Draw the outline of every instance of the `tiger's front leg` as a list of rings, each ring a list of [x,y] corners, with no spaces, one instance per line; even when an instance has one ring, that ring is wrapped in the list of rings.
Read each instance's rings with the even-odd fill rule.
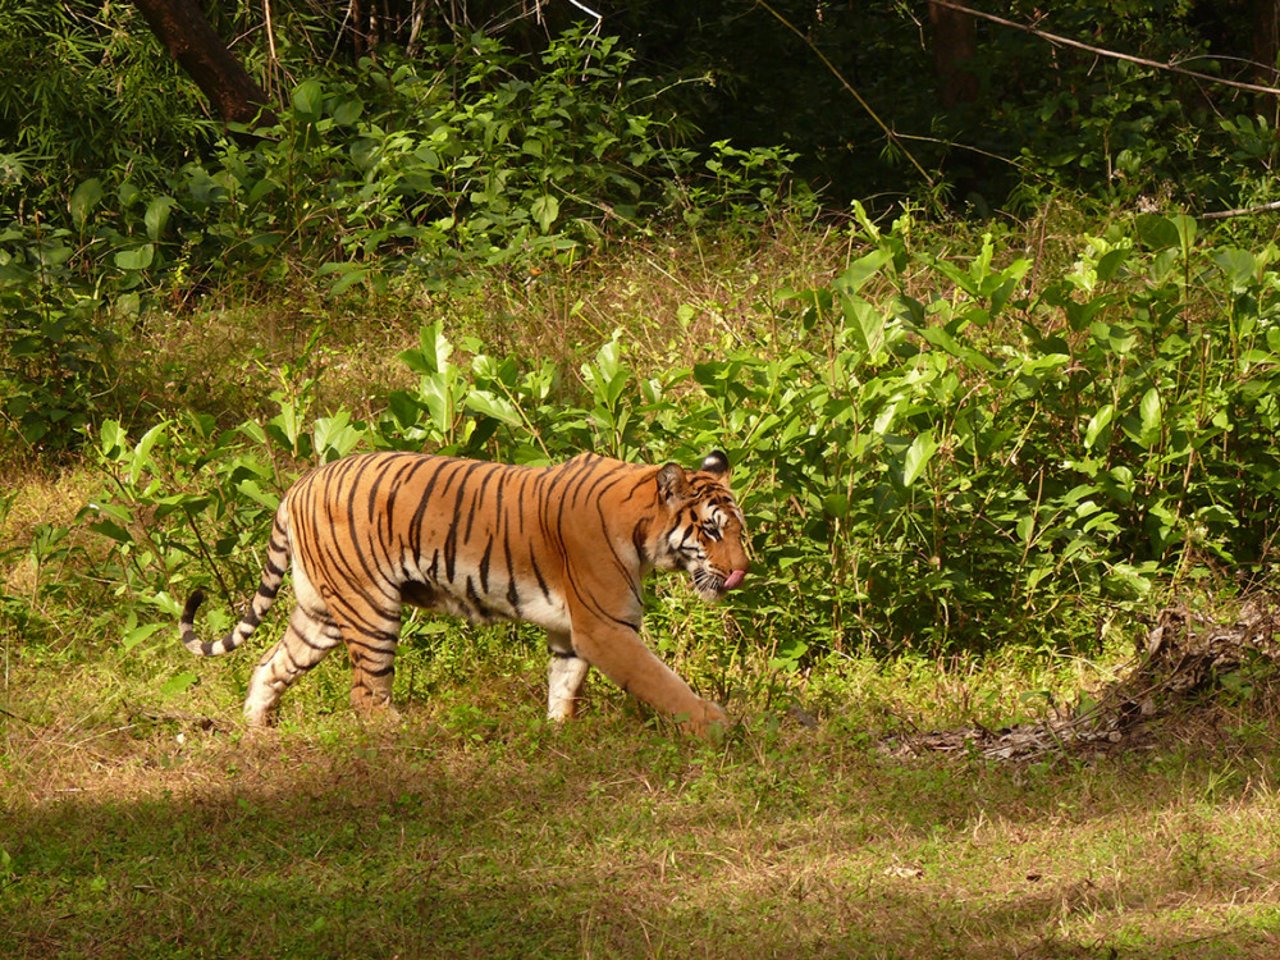
[[[586,660],[577,655],[567,634],[551,632],[548,636],[548,645],[551,656],[548,671],[548,718],[555,721],[573,719],[590,665]]]
[[[575,619],[572,636],[573,648],[581,658],[599,669],[626,692],[635,696],[663,714],[676,719],[683,727],[700,736],[707,736],[713,728],[727,725],[727,716],[720,706],[697,695],[683,680],[652,653],[634,629],[620,623],[594,618]]]

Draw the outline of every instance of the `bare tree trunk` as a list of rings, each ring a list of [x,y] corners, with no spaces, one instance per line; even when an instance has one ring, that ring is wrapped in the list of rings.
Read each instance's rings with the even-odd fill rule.
[[[933,51],[939,91],[939,99],[943,107],[950,108],[962,103],[972,103],[978,99],[978,80],[966,65],[976,56],[976,32],[973,18],[960,12],[931,2],[929,6],[930,18],[933,29]]]
[[[269,125],[276,120],[267,96],[228,49],[209,24],[196,0],[133,0],[151,29],[169,53],[190,76],[208,98],[223,121],[251,124],[260,121]]]
[[[1253,41],[1252,58],[1257,65],[1254,69],[1255,82],[1268,86],[1275,86],[1277,79],[1277,59],[1280,54],[1280,0],[1252,0]],[[1280,104],[1274,96],[1257,96],[1256,109],[1274,124],[1280,111]]]

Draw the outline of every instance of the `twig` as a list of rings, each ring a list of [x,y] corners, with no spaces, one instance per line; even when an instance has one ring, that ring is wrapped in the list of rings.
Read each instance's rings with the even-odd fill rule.
[[[814,42],[764,0],[756,0],[757,5],[764,9],[801,40],[838,80],[843,88],[851,95],[884,133],[888,140],[898,147],[924,179],[931,189],[935,186],[934,179],[905,147],[898,136],[878,115],[870,105],[849,82],[824,53],[816,46]]]
[[[572,5],[595,19],[597,30],[603,20],[603,16],[599,13],[589,8],[577,0],[567,0]]]
[[[1251,207],[1209,212],[1200,214],[1202,219],[1222,219],[1259,213],[1280,210],[1280,200]]]
[[[15,720],[19,720],[32,726],[39,726],[35,722],[27,718],[14,713],[4,708],[0,707],[0,713]]]
[[[951,0],[929,0],[937,5],[1034,35],[1050,42],[1083,50],[1096,55],[1116,59],[1192,77],[1207,82],[1231,87],[1255,93],[1280,95],[1280,88],[1230,80],[1191,70],[1168,63],[1155,61],[1088,44],[1045,31],[956,3]]]
[[[269,53],[268,65],[268,79],[275,86],[275,75],[278,65],[278,58],[276,48],[273,22],[270,4],[270,0],[262,0],[264,22],[267,36]],[[268,90],[269,96],[272,91]]]
[[[232,593],[222,575],[221,571],[206,544],[198,526],[189,512],[184,510],[187,522],[195,537],[200,551],[216,577],[226,599],[230,603],[234,603],[236,598]]]

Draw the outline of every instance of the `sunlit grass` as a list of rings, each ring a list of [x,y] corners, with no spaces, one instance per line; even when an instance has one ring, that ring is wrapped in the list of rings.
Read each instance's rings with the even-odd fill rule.
[[[1263,957],[1280,932],[1275,902],[1280,860],[1275,759],[1228,736],[1168,753],[1022,766],[931,760],[891,761],[845,723],[826,721],[813,730],[779,716],[751,715],[723,746],[675,739],[606,690],[586,718],[562,730],[548,725],[518,678],[489,675],[405,710],[400,722],[363,724],[343,709],[331,711],[301,688],[279,731],[247,737],[236,724],[229,687],[211,718],[184,701],[143,714],[45,716],[38,725],[7,719],[0,849],[6,853],[0,950],[7,956],[115,956],[408,955],[1040,957],[1128,955],[1181,957],[1203,940],[1220,956]]]

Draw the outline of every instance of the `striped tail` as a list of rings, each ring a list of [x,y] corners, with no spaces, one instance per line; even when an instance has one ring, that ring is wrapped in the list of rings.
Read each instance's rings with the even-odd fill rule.
[[[283,502],[276,515],[270,540],[267,557],[259,587],[248,608],[237,625],[224,637],[216,641],[201,641],[196,633],[194,622],[196,613],[206,597],[199,588],[191,594],[184,607],[180,621],[180,638],[187,651],[200,656],[218,656],[233,651],[252,635],[276,598],[288,565],[291,551],[287,525],[287,512]]]

